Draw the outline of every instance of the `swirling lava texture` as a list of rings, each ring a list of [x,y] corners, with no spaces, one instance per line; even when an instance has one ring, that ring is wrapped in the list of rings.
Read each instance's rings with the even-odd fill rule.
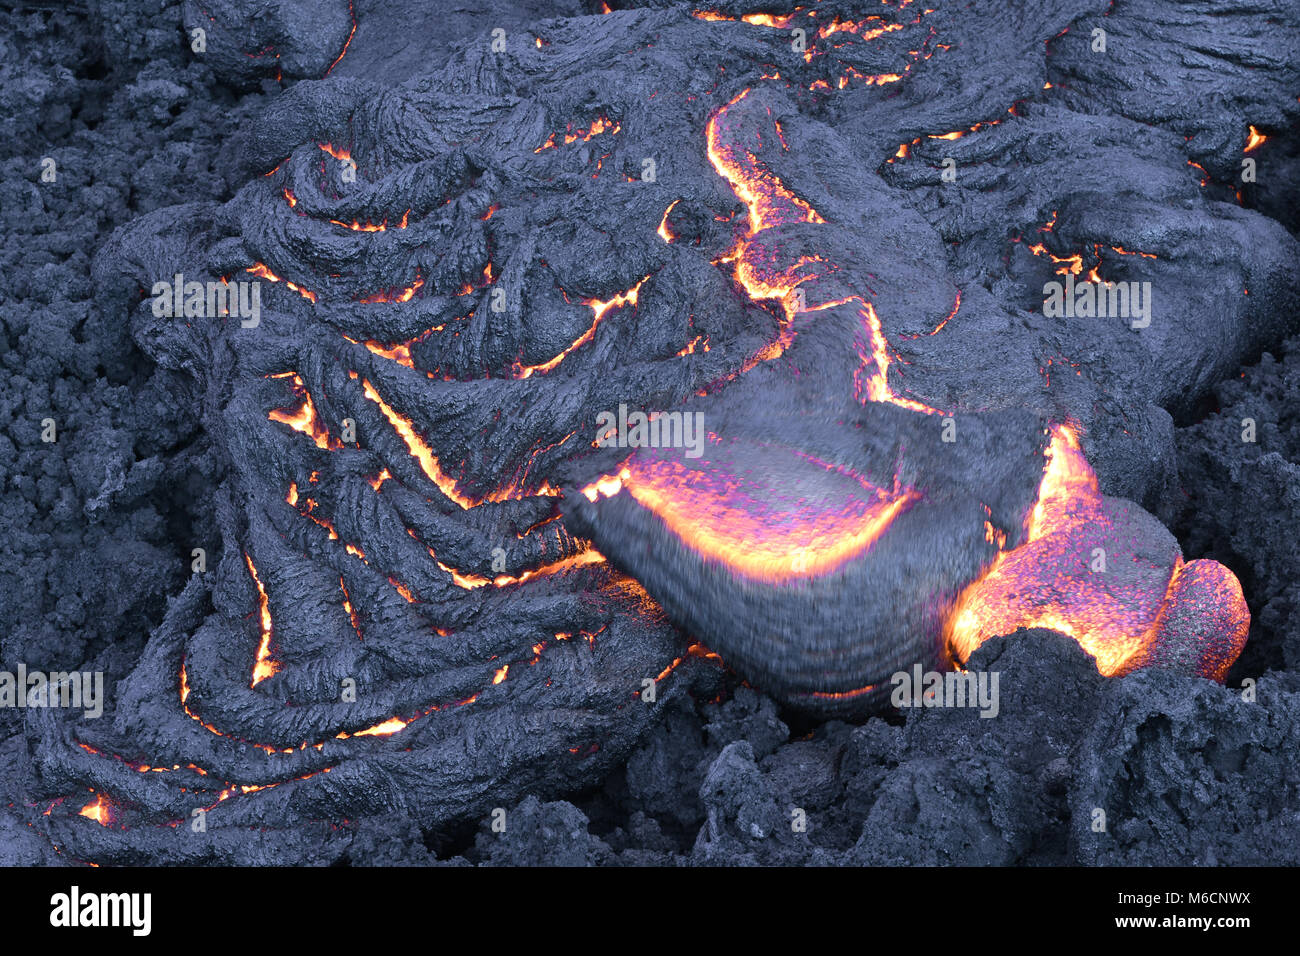
[[[347,76],[348,58],[367,56],[365,21],[327,80],[298,82],[229,145],[230,200],[156,211],[117,235],[95,262],[103,307],[130,314],[134,337],[160,364],[186,373],[229,474],[220,493],[222,554],[184,590],[116,697],[112,721],[45,720],[30,819],[68,859],[119,862],[335,860],[361,818],[400,810],[436,827],[534,793],[563,793],[601,780],[675,694],[716,689],[721,659],[764,690],[807,710],[836,713],[873,707],[892,671],[962,659],[985,638],[1047,625],[1079,640],[1107,674],[1153,665],[1221,678],[1243,643],[1248,617],[1236,579],[1214,562],[1183,563],[1176,541],[1133,500],[1156,502],[1170,480],[1169,419],[1293,320],[1295,241],[1197,172],[1234,170],[1247,126],[1294,118],[1289,67],[1181,68],[1216,96],[1214,136],[1159,77],[1136,103],[1070,25],[1105,15],[1105,3],[1038,2],[1008,21],[997,3],[937,7],[809,3],[780,15],[732,4],[624,10],[516,28],[502,52],[485,36],[464,41],[443,68],[399,84]],[[1038,291],[1047,280],[1088,270],[1110,281],[1149,281],[1157,291],[1151,326],[1135,331],[1125,319],[1045,319]],[[262,320],[155,316],[145,290],[178,274],[205,283],[261,282]],[[620,407],[703,416],[703,452],[596,447],[597,416]],[[1115,27],[1176,40],[1175,6],[1157,4]],[[1251,10],[1224,3],[1219,26],[1258,27]],[[945,157],[959,169],[956,185],[938,178]],[[177,838],[204,809],[206,831]]]

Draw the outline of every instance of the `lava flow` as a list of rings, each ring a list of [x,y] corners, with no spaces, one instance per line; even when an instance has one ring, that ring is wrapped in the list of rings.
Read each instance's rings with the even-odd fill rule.
[[[748,88],[714,114],[706,129],[707,157],[717,173],[727,180],[736,196],[748,209],[748,228],[729,253],[718,262],[736,262],[735,279],[752,301],[776,299],[783,310],[783,329],[778,339],[759,351],[741,371],[746,371],[758,362],[779,357],[794,339],[791,324],[800,309],[800,298],[795,294],[798,287],[813,277],[804,268],[815,263],[810,257],[802,257],[781,267],[773,267],[752,244],[752,239],[762,231],[787,223],[825,223],[824,219],[807,203],[796,196],[750,152],[723,135],[722,126],[730,111],[751,92]]]
[[[1210,560],[1184,564],[1175,540],[1154,518],[1127,502],[1103,497],[1073,427],[1054,427],[1036,500],[1024,519],[1023,543],[1006,552],[1007,532],[984,520],[983,541],[998,548],[991,565],[984,558],[960,579],[948,610],[920,627],[942,630],[950,660],[960,666],[982,641],[1026,627],[1049,627],[1075,640],[1094,657],[1102,674],[1119,675],[1144,666],[1163,666],[1222,680],[1244,644],[1250,619],[1238,582],[1227,569]],[[895,484],[878,489],[844,466],[833,466],[797,451],[767,446],[759,453],[714,435],[707,460],[693,462],[643,451],[628,457],[618,469],[581,490],[596,507],[623,492],[659,520],[652,526],[734,581],[779,587],[829,576],[864,558],[926,494]],[[800,314],[855,305],[860,321],[851,344],[860,363],[852,379],[853,397],[861,405],[887,403],[932,417],[939,410],[897,393],[888,381],[893,355],[874,302],[858,294],[808,307],[809,291],[838,266],[815,253],[786,254],[769,230],[798,223],[836,228],[776,176],[761,157],[764,148],[789,150],[785,133],[767,108],[776,136],[734,117],[749,88],[716,111],[706,129],[707,158],[748,211],[748,227],[716,265],[734,264],[734,280],[751,301],[777,300],[784,318],[777,337],[743,364],[738,375],[789,352]],[[691,586],[645,566],[660,551],[650,547],[629,563],[656,596],[700,627],[710,628],[710,613],[689,610]],[[729,636],[700,631],[727,658],[762,667],[762,643],[742,627]],[[799,687],[803,674],[783,689],[774,667],[769,691],[844,699],[838,676],[822,672],[814,691]],[[817,638],[811,638],[809,671],[823,669]],[[931,630],[929,638],[910,637],[919,655],[939,637]],[[675,237],[667,228],[669,205],[657,233],[668,243]],[[957,315],[961,294],[936,331]],[[862,635],[864,644],[904,639]],[[613,546],[595,529],[597,547]],[[804,370],[791,366],[797,388]],[[928,600],[914,593],[904,603]],[[761,107],[748,103],[748,118]]]
[[[1165,555],[1154,557],[1147,539],[1132,534],[1130,515],[1113,499],[1103,499],[1094,473],[1084,457],[1073,427],[1054,427],[1037,502],[1028,519],[1026,544],[999,555],[990,569],[961,596],[947,626],[950,653],[960,665],[984,640],[1025,628],[1045,627],[1071,637],[1096,659],[1100,673],[1117,677],[1140,667],[1164,663],[1191,663],[1197,675],[1222,681],[1246,641],[1250,617],[1239,583],[1230,571],[1215,562],[1202,559],[1185,564],[1173,540]],[[1188,602],[1197,610],[1195,630],[1176,617],[1178,602]]]
[[[723,562],[741,576],[773,583],[827,573],[867,551],[899,514],[921,498],[918,492],[899,488],[880,489],[848,471],[797,452],[774,448],[764,450],[766,455],[786,458],[789,465],[813,464],[820,472],[816,496],[806,481],[791,485],[780,467],[765,475],[742,469],[730,470],[711,460],[690,464],[673,458],[631,459],[617,476],[590,485],[582,491],[590,501],[626,489],[638,503],[658,515],[668,529],[701,556]]]

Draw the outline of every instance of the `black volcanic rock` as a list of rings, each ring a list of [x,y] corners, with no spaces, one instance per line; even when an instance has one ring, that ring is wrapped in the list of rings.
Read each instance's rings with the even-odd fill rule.
[[[1189,549],[1212,555],[1232,567],[1244,583],[1256,625],[1234,678],[1258,673],[1266,667],[1295,669],[1300,663],[1300,586],[1300,568],[1295,550],[1277,530],[1300,525],[1300,410],[1297,406],[1296,382],[1300,382],[1300,340],[1287,340],[1282,356],[1264,353],[1259,362],[1215,389],[1218,409],[1203,420],[1178,432],[1180,482],[1184,491],[1177,526]]]
[[[1252,699],[1241,690],[1201,683],[1191,688],[1152,670],[1108,686],[1098,698],[1097,722],[1081,742],[1071,798],[1071,839],[1077,860],[1089,864],[1134,865],[1214,865],[1218,863],[1295,865],[1300,859],[1295,838],[1300,809],[1295,796],[1300,764],[1295,751],[1297,690],[1293,674],[1260,678]],[[1093,827],[1098,810],[1105,812],[1105,831]]]

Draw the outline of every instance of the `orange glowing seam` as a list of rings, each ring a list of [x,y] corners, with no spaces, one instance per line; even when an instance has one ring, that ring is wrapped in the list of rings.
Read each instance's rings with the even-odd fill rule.
[[[294,392],[302,395],[303,401],[301,406],[296,409],[273,409],[268,414],[269,420],[288,425],[291,428],[311,438],[318,448],[327,450],[344,448],[342,442],[333,438],[319,420],[314,407],[311,396],[300,376],[291,372]]]
[[[695,353],[697,349],[701,352],[706,352],[710,351],[708,335],[697,335],[688,345],[676,353],[676,357],[683,357]]]
[[[354,737],[377,736],[385,736],[394,734],[405,728],[409,722],[397,717],[393,717],[381,723],[360,731],[350,734]]]
[[[674,659],[655,679],[656,684],[660,682],[669,675],[689,657],[712,660],[720,662],[721,656],[697,642],[688,645],[685,655]],[[641,692],[634,690],[632,694],[636,695]]]
[[[759,350],[740,371],[747,371],[760,362],[779,357],[792,342],[795,334],[791,324],[798,311],[794,289],[814,277],[803,271],[803,267],[822,261],[820,257],[805,256],[776,273],[767,268],[758,252],[751,249],[750,240],[762,230],[788,222],[826,223],[812,207],[789,191],[778,178],[760,166],[753,153],[720,141],[719,123],[730,109],[751,91],[747,88],[714,114],[706,128],[707,155],[716,172],[726,180],[748,211],[748,226],[745,236],[739,238],[730,253],[714,263],[736,261],[735,278],[752,300],[777,299],[782,307],[784,319],[778,339]]]
[[[399,732],[417,720],[450,707],[460,707],[470,705],[478,699],[478,693],[449,705],[432,705],[424,709],[408,719],[395,716],[365,729],[351,733],[341,732],[335,736],[335,739],[345,740],[354,737],[379,736],[390,736]]]
[[[411,455],[416,459],[425,475],[442,491],[444,495],[465,510],[486,502],[496,502],[518,498],[535,496],[552,497],[559,494],[545,482],[536,491],[526,495],[516,487],[503,487],[480,499],[470,498],[459,491],[455,480],[443,470],[441,464],[428,445],[415,429],[411,420],[397,412],[385,402],[368,380],[362,379],[363,391],[367,399],[378,405],[381,411],[406,444]]]
[[[888,374],[891,361],[888,342],[884,334],[881,323],[871,303],[865,303],[859,314],[869,338],[869,353],[859,343],[859,355],[864,363],[854,375],[856,393],[859,401],[887,402],[928,414],[939,414],[939,410],[914,400],[898,396],[889,385]],[[875,371],[870,373],[864,385],[861,377],[869,365],[874,365]]]
[[[786,317],[777,339],[761,349],[743,365],[741,372],[783,354],[795,337],[792,321],[798,311],[795,290],[799,285],[816,277],[803,268],[821,261],[819,257],[805,256],[777,272],[767,269],[748,241],[768,227],[792,221],[822,224],[826,221],[811,207],[797,197],[767,170],[761,169],[752,153],[721,142],[718,126],[728,111],[751,91],[747,88],[715,113],[706,128],[707,154],[716,172],[730,183],[733,191],[749,211],[749,229],[730,254],[719,261],[737,260],[735,278],[753,300],[778,299]],[[855,376],[861,400],[888,401],[910,409],[933,414],[938,411],[918,402],[895,395],[888,385],[889,348],[873,306],[863,302],[862,320],[870,343],[858,348],[864,364]],[[851,297],[804,309],[815,311],[861,298]],[[861,377],[870,363],[876,365],[864,388]]]
[[[1268,137],[1260,132],[1252,125],[1249,128],[1249,136],[1248,141],[1243,151],[1246,153],[1250,153],[1262,145],[1267,141]]]
[[[347,38],[339,54],[326,70],[324,76],[329,76],[333,69],[344,57],[349,47],[357,28],[357,23],[353,6],[352,0],[349,0],[349,10],[351,21],[351,29]]]
[[[490,585],[494,587],[503,587],[523,583],[533,578],[558,574],[574,568],[605,562],[605,558],[600,552],[590,549],[556,562],[523,572],[516,576],[501,574],[491,578],[461,572],[436,559],[436,555],[429,549],[430,553],[440,568],[451,576],[454,584],[462,589],[471,590]]]
[[[330,540],[338,540],[339,536],[336,530],[330,521],[319,517],[313,513],[318,504],[313,498],[307,498],[304,502],[305,507],[298,509],[300,514],[307,517],[327,532]]]
[[[411,591],[404,585],[393,577],[389,576],[387,580],[408,603],[418,603]]]
[[[411,355],[409,343],[399,343],[389,346],[385,346],[373,340],[368,340],[363,344],[371,353],[396,362],[405,367],[414,369],[414,363]]]
[[[753,13],[741,16],[741,21],[751,25],[756,25],[779,29],[785,29],[794,19],[796,14],[778,15],[773,15],[761,13]]]
[[[186,662],[182,660],[179,679],[179,694],[182,708],[187,715],[212,734],[245,743],[269,754],[292,754],[296,748],[277,749],[268,745],[245,740],[224,733],[212,725],[206,722],[188,706],[188,699],[192,693],[188,680]]]
[[[1081,274],[1083,269],[1083,254],[1079,253],[1066,257],[1058,257],[1050,253],[1041,242],[1025,246],[1034,256],[1045,256],[1058,264],[1055,274]],[[1154,260],[1158,258],[1157,254],[1128,250],[1119,246],[1110,246],[1111,250],[1118,254],[1128,256],[1137,256]],[[1100,262],[1090,269],[1088,275],[1089,281],[1100,283],[1104,282],[1099,272]],[[1054,210],[1052,220],[1038,231],[1049,232],[1054,229],[1056,222],[1056,213]],[[1094,255],[1100,260],[1102,246],[1099,244],[1094,244]],[[1012,241],[1020,242],[1019,238]]]
[[[583,304],[593,309],[594,316],[591,324],[587,330],[561,353],[548,361],[537,365],[525,366],[516,361],[512,367],[512,378],[525,379],[536,373],[546,373],[554,369],[570,354],[576,349],[592,341],[598,326],[610,312],[626,305],[636,306],[639,289],[651,277],[645,276],[626,292],[617,294],[608,300],[588,299],[581,300]]]
[[[566,132],[563,140],[565,144],[569,144],[580,141],[587,142],[596,136],[606,132],[613,134],[621,133],[621,124],[612,121],[602,115],[594,121],[589,129],[578,128],[574,130],[573,124],[566,124]],[[535,149],[533,153],[540,153],[548,149],[557,149],[556,134],[552,132],[542,146]]]
[[[324,745],[323,741],[310,744],[305,741],[298,747],[278,749],[265,744],[249,741],[226,734],[206,722],[188,707],[187,701],[190,691],[185,664],[182,660],[180,675],[180,692],[182,706],[188,716],[214,735],[225,737],[256,748],[272,755],[280,754],[287,755],[311,747],[319,751]],[[449,707],[466,706],[475,702],[479,696],[475,694],[449,705],[432,705],[409,720],[394,717],[364,730],[353,733],[341,732],[334,739],[347,739],[353,736],[382,736],[395,733],[419,718]],[[242,788],[245,793],[258,789],[266,789],[280,784],[276,783],[259,787],[255,786]],[[223,793],[218,802],[225,799],[235,791],[231,788]],[[189,763],[190,768],[205,776],[207,772]],[[316,774],[310,773],[295,779],[304,780]],[[329,773],[330,767],[321,768],[320,773]]]
[[[1122,255],[1135,255],[1146,258],[1153,259],[1158,259],[1157,255],[1138,251],[1130,251],[1118,246],[1112,246],[1111,249],[1116,252]]]
[[[406,443],[411,454],[416,458],[427,477],[437,485],[447,497],[466,509],[474,506],[474,502],[458,493],[454,481],[442,471],[440,464],[427,444],[415,431],[411,421],[393,410],[378,394],[368,380],[362,380],[365,397],[379,406],[381,411]]]
[[[259,277],[274,283],[283,282],[290,289],[298,293],[303,297],[314,304],[318,301],[316,294],[290,281],[275,275],[264,263],[258,262],[244,271]]]
[[[342,332],[344,339],[356,345],[362,345],[373,354],[395,362],[405,367],[415,369],[411,348],[433,333],[442,331],[446,325],[438,325],[425,330],[405,341],[386,345],[372,339],[361,342]],[[456,295],[462,295],[472,291],[474,287],[467,285]]]
[[[352,605],[350,599],[350,595],[347,589],[343,576],[341,574],[339,580],[339,585],[343,595],[343,600],[342,605],[348,616],[354,630],[360,640],[364,641],[364,637],[362,632],[357,614]]]
[[[815,691],[810,693],[809,696],[815,699],[828,700],[846,700],[858,698],[869,694],[876,689],[878,685],[865,685],[865,686],[842,692],[827,692]]]
[[[161,773],[170,772],[180,769],[181,764],[175,764],[170,767],[156,767],[140,762],[130,760],[115,753],[106,753],[83,742],[77,740],[77,746],[86,752],[94,755],[111,757],[136,772],[142,773],[151,772]],[[188,767],[206,776],[206,772],[189,763]]]
[[[263,680],[276,674],[280,669],[280,664],[270,657],[270,642],[273,631],[269,605],[269,599],[249,554],[244,552],[247,565],[258,592],[261,637],[256,656],[250,687],[255,687]]]
[[[728,181],[736,195],[749,209],[749,229],[747,239],[767,227],[789,222],[825,223],[824,219],[805,202],[794,195],[770,172],[759,168],[753,155],[730,145],[720,145],[718,124],[731,108],[751,91],[747,88],[716,112],[706,127],[707,155],[716,172]]]
[[[836,18],[818,29],[817,35],[824,39],[840,32],[848,32],[857,35],[864,41],[870,41],[886,33],[900,31],[905,29],[906,24],[886,24],[878,27],[874,26],[868,27],[870,23],[885,23],[880,17],[871,16],[861,21],[846,21]]]
[[[666,208],[660,224],[656,232],[665,243],[672,243],[676,237],[670,231],[668,227],[668,219],[672,209],[682,200],[676,199]]]
[[[378,224],[369,222],[361,223],[354,219],[350,224],[339,220],[329,219],[330,223],[353,231],[366,232],[382,232],[387,230],[388,226],[387,218]],[[397,224],[397,228],[406,228],[409,214],[409,208],[401,221]]]
[[[1067,257],[1058,257],[1050,253],[1042,243],[1027,246],[1030,252],[1036,256],[1045,256],[1061,266],[1054,271],[1062,275],[1069,273],[1077,275],[1082,272],[1082,253]]]
[[[418,290],[424,286],[424,278],[418,274],[412,284],[399,291],[385,291],[366,296],[358,300],[361,304],[392,303],[402,303],[410,301]]]
[[[911,340],[923,337],[933,336],[943,329],[957,314],[960,308],[961,302],[961,291],[957,290],[954,306],[950,312],[931,332],[920,335],[911,335],[901,336],[905,339]]]

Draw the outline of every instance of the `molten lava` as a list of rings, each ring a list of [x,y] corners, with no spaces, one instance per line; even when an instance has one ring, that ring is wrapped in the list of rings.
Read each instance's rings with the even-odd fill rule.
[[[1102,675],[1117,676],[1173,656],[1181,649],[1165,646],[1184,638],[1167,623],[1177,601],[1197,601],[1201,616],[1216,625],[1194,652],[1197,674],[1221,681],[1245,642],[1250,618],[1240,586],[1229,570],[1212,561],[1200,560],[1185,564],[1177,550],[1166,567],[1151,558],[1139,542],[1127,542],[1115,519],[1121,516],[1101,495],[1095,474],[1083,456],[1074,428],[1063,425],[1054,427],[1037,501],[1027,519],[1027,542],[1012,551],[1001,553],[986,573],[960,596],[948,622],[948,645],[953,658],[960,664],[985,640],[1023,628],[1049,628],[1071,637],[1095,658]]]
[[[77,812],[81,816],[88,818],[105,827],[109,826],[113,823],[112,805],[103,793],[97,793],[94,799]]]
[[[317,294],[275,274],[263,263],[258,262],[244,271],[274,283],[284,282],[288,288],[299,293],[302,297],[313,303],[317,302]]]
[[[321,424],[314,407],[310,393],[306,388],[300,376],[292,374],[294,393],[302,397],[302,404],[296,409],[274,409],[268,413],[268,419],[285,424],[291,428],[311,438],[319,449],[336,449],[344,447],[340,441],[331,437],[327,429]]]
[[[639,290],[650,277],[645,276],[629,289],[606,300],[591,298],[583,300],[583,304],[593,309],[593,320],[587,330],[559,354],[546,362],[531,366],[515,363],[512,370],[512,377],[525,380],[535,373],[545,373],[554,369],[573,351],[593,340],[598,326],[610,312],[626,305],[636,306]]]
[[[742,576],[775,583],[827,573],[867,552],[897,517],[921,497],[916,491],[895,487],[881,490],[850,471],[797,452],[773,447],[764,450],[766,455],[786,458],[790,466],[814,465],[818,470],[816,483],[791,484],[784,479],[788,471],[778,466],[768,474],[729,468],[711,460],[690,463],[674,458],[632,458],[616,476],[608,476],[582,490],[590,501],[626,489],[638,503],[658,516],[672,533],[702,557],[721,562]]]
[[[1007,530],[984,521],[984,539],[999,550],[995,561],[954,603],[945,627],[951,655],[960,665],[982,641],[1026,627],[1048,627],[1071,637],[1096,658],[1101,673],[1115,676],[1143,666],[1177,666],[1221,681],[1245,640],[1250,618],[1238,583],[1229,571],[1211,560],[1184,564],[1176,544],[1148,514],[1119,500],[1104,498],[1072,426],[1054,427],[1036,503],[1025,519],[1024,543],[1006,552]],[[784,449],[765,448],[761,464],[729,459],[725,447],[701,462],[635,452],[616,474],[605,475],[581,491],[592,502],[624,492],[661,520],[669,533],[696,554],[739,577],[772,584],[827,574],[864,555],[922,495],[895,482],[892,488],[877,488],[851,472]],[[739,371],[783,354],[793,341],[797,314],[855,303],[861,321],[853,344],[861,362],[852,379],[860,403],[888,403],[931,416],[939,410],[894,392],[888,377],[894,357],[874,303],[857,295],[808,307],[808,291],[837,267],[816,255],[783,256],[777,243],[761,233],[785,224],[825,224],[825,218],[778,179],[756,153],[766,134],[743,133],[731,114],[750,92],[748,88],[714,113],[706,129],[707,158],[748,210],[748,228],[715,264],[733,263],[736,282],[752,301],[778,300],[786,319],[776,339],[754,355]],[[1029,251],[1053,259],[1061,273],[1082,274],[1085,253],[1057,258],[1038,242]],[[929,335],[941,331],[962,306],[959,292],[950,312]],[[956,139],[991,122],[930,138]],[[659,227],[659,237],[669,243],[668,206]],[[836,24],[823,35],[858,31],[854,25]],[[1121,256],[1157,257],[1115,246],[1110,251]],[[779,123],[773,118],[774,140],[789,149]],[[863,696],[870,687],[834,695]],[[801,457],[801,462],[781,462],[781,455]],[[1056,213],[1040,231],[1053,231]],[[805,467],[811,463],[824,469],[820,476]],[[1102,247],[1091,250],[1100,264]]]
[[[270,657],[270,641],[273,633],[267,593],[250,556],[245,552],[246,563],[257,589],[259,597],[259,609],[261,637],[257,653],[250,686],[254,687],[263,680],[272,676],[279,671],[281,665]]]
[[[555,496],[557,492],[544,483],[534,491],[526,493],[518,486],[506,485],[477,500],[464,494],[458,488],[457,481],[445,472],[438,458],[417,431],[413,422],[393,409],[379,394],[370,382],[363,379],[362,383],[365,397],[379,406],[380,410],[401,437],[427,477],[451,500],[464,509],[470,509],[484,502],[495,502],[530,496]]]

